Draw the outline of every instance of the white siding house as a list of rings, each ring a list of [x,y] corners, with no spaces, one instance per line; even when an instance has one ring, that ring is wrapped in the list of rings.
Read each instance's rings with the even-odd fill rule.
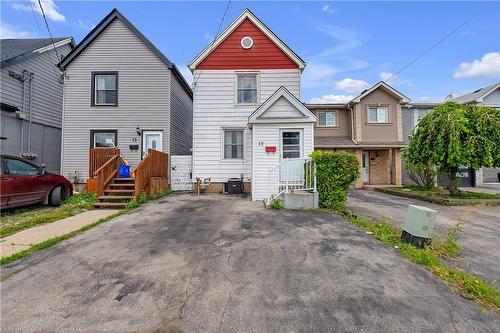
[[[279,172],[276,171],[283,159],[290,157],[308,157],[313,149],[313,125],[316,120],[315,116],[300,102],[300,80],[305,63],[249,10],[245,10],[226,30],[217,37],[212,46],[205,49],[189,64],[194,76],[193,131],[193,179],[211,180],[212,184],[208,191],[223,192],[227,181],[231,178],[242,178],[246,192],[252,192],[252,200],[261,200],[278,191]],[[296,146],[288,146],[283,149],[283,142],[287,140],[296,142]],[[296,152],[285,151],[290,148]]]

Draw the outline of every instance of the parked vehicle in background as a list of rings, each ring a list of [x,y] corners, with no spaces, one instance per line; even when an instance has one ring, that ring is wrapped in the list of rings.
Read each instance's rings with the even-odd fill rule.
[[[2,154],[1,159],[0,187],[1,209],[6,209],[35,204],[48,204],[52,206],[60,206],[63,200],[73,194],[73,186],[67,179],[62,176],[52,173],[46,171],[45,166],[40,166],[30,161],[20,157]]]

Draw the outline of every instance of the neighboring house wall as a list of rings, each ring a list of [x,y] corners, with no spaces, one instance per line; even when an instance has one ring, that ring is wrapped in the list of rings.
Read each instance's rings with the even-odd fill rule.
[[[500,108],[500,88],[499,88],[489,94],[485,97],[484,97],[482,105],[483,104],[492,107],[496,108]]]
[[[66,69],[67,76],[65,82],[65,103],[63,127],[63,145],[62,172],[66,176],[77,171],[82,183],[88,176],[88,151],[90,147],[90,130],[117,130],[117,145],[124,159],[135,167],[141,159],[141,150],[131,150],[128,145],[137,144],[141,147],[141,138],[136,132],[137,126],[142,130],[163,130],[163,151],[169,153],[170,141],[170,98],[171,86],[171,73],[162,61],[119,19],[115,19]],[[118,71],[118,106],[91,106],[91,78],[94,71]]]
[[[395,142],[399,141],[398,130],[402,126],[401,121],[400,110],[401,107],[398,100],[381,89],[380,88],[375,90],[368,95],[361,99],[360,105],[361,121],[360,123],[361,127],[361,138],[360,142]],[[389,118],[389,123],[385,124],[372,123],[368,123],[367,116],[369,106],[388,106]]]
[[[170,153],[173,155],[191,155],[193,126],[193,116],[192,112],[193,106],[193,102],[191,97],[181,85],[178,78],[174,75],[172,75],[171,86],[171,93],[170,138]]]
[[[315,126],[315,130],[314,137],[351,137],[351,121],[349,115],[350,111],[346,109],[312,109],[312,111],[316,116],[318,120]],[[336,126],[332,127],[320,126],[319,123],[319,112],[336,112]]]
[[[281,86],[285,86],[290,92],[299,98],[300,88],[300,69],[277,69],[273,70],[265,69],[251,72],[258,72],[258,94],[257,103],[250,105],[236,104],[236,86],[237,82],[236,73],[246,71],[224,70],[194,70],[194,76],[196,84],[194,91],[194,112],[193,180],[197,177],[204,179],[211,178],[212,182],[226,182],[228,178],[239,177],[243,174],[244,181],[250,181],[252,172],[252,130],[247,127],[249,115]],[[223,129],[244,129],[244,160],[223,160]]]
[[[63,103],[63,89],[62,84],[58,82],[61,74],[55,64],[59,62],[54,49],[36,55],[25,60],[1,68],[1,101],[19,108],[27,117],[24,121],[15,117],[15,113],[1,111],[1,136],[8,138],[1,141],[1,152],[20,156],[23,153],[33,153],[39,156],[32,161],[41,164],[46,164],[48,171],[59,173],[60,169],[62,107]],[[9,76],[9,70],[21,75],[25,69],[34,74],[32,82],[32,101],[31,112],[32,116],[31,133],[31,146],[29,142],[29,98],[30,84],[29,80],[24,81],[25,97],[24,111],[22,107],[23,85],[20,81]],[[71,46],[67,44],[57,48],[58,56],[64,56],[70,52]],[[21,140],[24,145],[21,147]]]

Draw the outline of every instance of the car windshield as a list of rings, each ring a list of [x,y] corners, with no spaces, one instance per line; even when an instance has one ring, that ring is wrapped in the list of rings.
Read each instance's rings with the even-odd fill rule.
[[[23,175],[38,175],[40,172],[39,168],[35,166],[20,160],[11,158],[2,158],[7,169],[10,174]]]

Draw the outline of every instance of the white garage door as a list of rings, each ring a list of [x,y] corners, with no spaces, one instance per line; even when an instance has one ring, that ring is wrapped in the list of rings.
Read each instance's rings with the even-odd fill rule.
[[[174,191],[189,191],[193,190],[192,171],[192,156],[171,156],[171,189]]]

